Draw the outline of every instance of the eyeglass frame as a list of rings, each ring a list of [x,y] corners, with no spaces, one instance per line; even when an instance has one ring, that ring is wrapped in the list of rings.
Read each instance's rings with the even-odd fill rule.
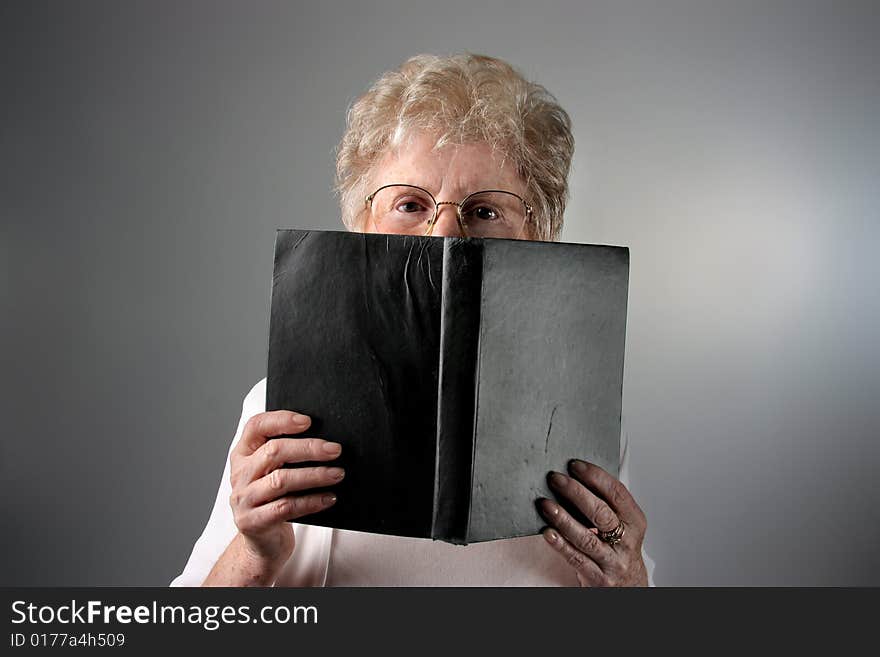
[[[457,221],[461,232],[464,237],[469,237],[462,215],[462,207],[470,198],[479,194],[490,193],[500,193],[509,194],[519,199],[527,212],[522,225],[523,229],[534,216],[533,207],[524,199],[516,193],[505,190],[491,189],[475,191],[467,195],[461,202],[439,201],[427,190],[419,186],[406,183],[390,183],[380,187],[365,197],[365,206],[372,211],[372,199],[384,189],[397,186],[408,187],[422,191],[430,197],[434,203],[435,207],[432,217],[427,222],[426,236],[431,236],[436,223],[441,205],[456,205]]]

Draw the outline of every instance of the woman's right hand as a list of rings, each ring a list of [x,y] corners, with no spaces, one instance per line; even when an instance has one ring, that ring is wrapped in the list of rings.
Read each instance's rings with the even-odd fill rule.
[[[341,444],[312,437],[280,438],[276,436],[301,434],[310,427],[310,417],[298,413],[283,410],[259,413],[248,420],[238,443],[231,453],[231,488],[230,503],[241,542],[250,560],[256,560],[277,571],[292,554],[295,544],[293,528],[288,521],[328,508],[336,502],[336,496],[330,493],[309,493],[311,489],[330,486],[339,482],[344,476],[343,468],[322,466],[294,468],[285,468],[283,464],[318,461],[332,461],[341,454]]]

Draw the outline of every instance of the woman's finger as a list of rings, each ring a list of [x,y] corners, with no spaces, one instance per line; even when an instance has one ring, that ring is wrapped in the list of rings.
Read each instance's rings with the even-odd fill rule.
[[[552,488],[562,496],[572,502],[579,511],[594,524],[598,530],[606,532],[612,531],[618,527],[620,520],[617,515],[606,502],[594,494],[578,481],[560,473],[554,472],[549,477],[549,482]]]
[[[613,570],[619,557],[617,553],[607,544],[601,541],[597,535],[589,531],[585,526],[578,522],[563,508],[557,503],[548,499],[541,499],[540,504],[541,512],[552,527],[556,529],[574,548],[586,556],[603,570]]]
[[[246,468],[247,484],[262,477],[288,463],[295,463],[315,461],[329,461],[337,458],[341,453],[342,447],[339,443],[328,441],[318,438],[276,438],[268,441],[249,458]]]
[[[629,491],[619,480],[597,465],[580,460],[575,459],[569,462],[569,469],[574,477],[599,496],[605,500],[618,517],[626,525],[636,527],[641,535],[645,535],[646,523],[645,515]]]
[[[326,509],[333,505],[336,501],[336,495],[331,493],[315,493],[307,495],[283,497],[263,505],[251,508],[236,514],[235,522],[240,532],[246,535],[252,533],[256,534],[271,528],[281,522],[288,521]]]
[[[601,569],[589,556],[578,550],[572,545],[553,528],[548,528],[543,531],[544,538],[566,561],[575,570],[582,585],[597,587],[605,585],[606,579]]]
[[[259,413],[249,418],[242,431],[242,435],[233,451],[242,456],[250,456],[263,446],[269,438],[284,435],[298,434],[306,430],[312,422],[308,416],[291,411],[281,410]]]
[[[321,467],[279,468],[248,485],[243,494],[242,502],[248,506],[258,506],[290,493],[334,485],[344,478],[344,469],[337,467]]]

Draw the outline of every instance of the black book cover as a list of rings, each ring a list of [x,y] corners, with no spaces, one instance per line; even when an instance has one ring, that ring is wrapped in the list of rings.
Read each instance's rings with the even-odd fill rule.
[[[508,240],[368,234],[330,231],[282,230],[277,234],[271,307],[266,410],[291,409],[312,416],[312,427],[306,434],[340,442],[344,450],[336,463],[347,470],[345,479],[333,488],[339,499],[333,507],[296,521],[353,530],[467,543],[534,534],[546,525],[534,507],[537,497],[554,497],[545,482],[549,470],[565,471],[569,458],[584,458],[617,475],[618,468],[629,262],[627,247]]]

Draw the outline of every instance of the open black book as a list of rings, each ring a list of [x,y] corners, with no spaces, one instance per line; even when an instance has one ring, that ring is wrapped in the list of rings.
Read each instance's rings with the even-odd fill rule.
[[[617,475],[618,468],[629,261],[629,249],[622,247],[508,240],[366,234],[330,231],[281,230],[277,233],[271,310],[266,410],[290,409],[312,416],[312,427],[305,435],[341,442],[344,451],[335,463],[347,470],[343,481],[331,489],[339,496],[333,508],[296,520],[306,524],[465,543],[536,534],[545,525],[534,504],[538,497],[553,497],[545,479],[550,470],[564,471],[570,458],[584,458]]]

